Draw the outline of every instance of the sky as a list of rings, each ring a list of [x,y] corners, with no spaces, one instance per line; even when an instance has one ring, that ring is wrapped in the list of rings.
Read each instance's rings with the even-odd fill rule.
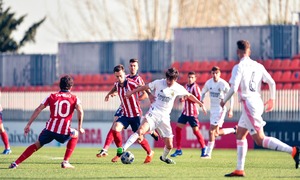
[[[27,15],[22,23],[14,33],[12,37],[19,41],[22,39],[26,30],[33,24],[46,17],[46,19],[42,25],[38,29],[35,38],[36,42],[27,44],[22,48],[20,49],[19,53],[33,54],[37,53],[46,54],[53,54],[58,52],[58,42],[76,42],[108,40],[102,37],[106,37],[113,41],[115,38],[108,35],[109,32],[102,24],[105,20],[102,12],[91,12],[97,8],[102,8],[103,4],[100,4],[104,1],[96,1],[85,0],[79,1],[75,0],[3,0],[3,8],[11,7],[10,12],[14,12],[17,19],[23,15]],[[118,7],[115,3],[117,1],[107,1],[107,8],[114,14],[120,15]],[[97,29],[101,29],[100,33]],[[88,27],[92,25],[92,27]]]
[[[4,0],[3,3],[4,8],[11,7],[11,12],[15,12],[15,17],[19,18],[23,15],[27,14],[27,15],[22,24],[18,28],[13,35],[14,39],[20,40],[23,36],[25,32],[33,23],[37,22],[46,16],[49,10],[50,9],[55,8],[55,3],[49,3],[56,0],[25,0],[27,1],[21,0]],[[54,36],[46,29],[47,25],[49,25],[49,21],[46,20],[43,25],[44,27],[38,29],[36,36],[36,43],[32,43],[28,44],[23,48],[22,47],[21,52],[29,53],[36,53],[49,54],[56,53],[58,48],[57,42],[60,40],[59,37]]]
[[[151,23],[153,22],[154,12],[153,0],[142,1],[142,0],[135,1],[123,0],[2,0],[4,9],[11,7],[10,12],[14,12],[16,19],[27,14],[23,22],[13,34],[13,38],[17,40],[21,40],[25,32],[33,23],[37,22],[45,17],[47,18],[39,28],[35,37],[36,42],[26,44],[18,53],[37,54],[56,54],[58,51],[58,43],[63,42],[86,42],[131,40],[137,38],[137,25],[134,12],[134,8],[131,2],[138,2],[141,15],[142,29],[147,29],[146,17],[150,18]],[[267,0],[254,0],[232,1],[227,0],[218,6],[220,11],[229,7],[230,2],[235,2],[239,8],[241,14],[239,19],[231,17],[236,15],[235,11],[225,12],[233,23],[231,24],[218,24],[219,26],[240,24],[237,25],[262,25],[267,21],[261,17],[266,18],[266,4]],[[160,15],[158,24],[161,32],[165,32],[168,4],[168,0],[159,1],[159,7]],[[289,0],[288,16],[290,19],[291,12],[300,12],[299,0]],[[178,26],[178,8],[175,2],[173,6],[171,28]],[[277,1],[271,1],[272,5],[273,19],[278,18],[279,10]],[[243,13],[254,10],[261,10],[256,12],[257,17],[250,13]],[[147,3],[150,11],[146,12],[144,3]],[[201,6],[207,5],[206,10],[211,11],[211,7],[205,3]],[[184,2],[189,2],[193,4],[198,1],[194,0],[187,0]],[[198,0],[201,2],[208,2],[205,0]],[[219,21],[224,22],[221,17]]]

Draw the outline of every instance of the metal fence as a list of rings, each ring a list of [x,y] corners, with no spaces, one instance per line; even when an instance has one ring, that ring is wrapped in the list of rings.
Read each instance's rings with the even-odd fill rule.
[[[2,92],[1,96],[3,111],[3,118],[8,121],[18,120],[27,121],[34,110],[49,94],[49,92]],[[114,113],[119,106],[120,102],[118,97],[110,98],[109,102],[104,102],[104,98],[107,92],[73,92],[81,99],[85,114],[85,121],[100,121],[98,122],[112,121]],[[276,93],[276,102],[274,110],[272,112],[263,114],[263,118],[268,121],[279,121],[300,122],[300,109],[299,105],[300,99],[300,90],[278,90]],[[183,104],[176,100],[171,115],[172,122],[177,120],[181,113]],[[240,105],[235,94],[234,113],[234,118],[225,120],[232,121],[237,121],[240,113]],[[45,110],[38,118],[37,120],[45,121],[49,115],[49,110]],[[145,113],[149,109],[149,100],[142,101],[142,108]],[[209,121],[209,115],[204,117],[201,110],[199,117],[200,121]],[[268,98],[269,91],[262,91],[262,97],[265,102]],[[205,98],[204,103],[208,110],[210,105],[209,98]]]
[[[140,71],[145,72],[160,72],[164,70],[170,66],[171,62],[171,42],[159,41],[148,40],[146,41],[131,41],[109,42],[98,42],[76,43],[60,43],[58,52],[59,68],[59,73],[62,74],[68,73],[79,74],[87,74],[108,73],[112,73],[114,67],[118,64],[123,64],[126,68],[129,64],[129,59],[136,58],[140,60]]]
[[[286,58],[290,58],[296,54],[300,53],[300,47],[299,26],[293,25],[269,25],[267,26],[250,26],[228,27],[198,28],[178,28],[174,30],[174,38],[173,42],[174,58],[177,61],[184,61],[189,60],[193,61],[214,60],[233,60],[237,59],[236,52],[236,41],[243,39],[250,40],[252,51],[251,57],[255,59],[265,59]]]
[[[174,40],[171,42],[148,40],[142,41],[124,41],[92,42],[66,43],[59,43],[58,55],[28,54],[30,55],[16,54],[0,54],[0,82],[1,86],[51,85],[61,74],[89,74],[112,73],[113,67],[118,64],[122,64],[127,68],[129,59],[133,58],[137,58],[141,61],[140,68],[141,72],[161,73],[171,65],[174,60],[179,61],[223,60],[225,59],[232,60],[236,59],[236,41],[240,39],[246,39],[251,42],[253,59],[264,59],[289,58],[300,52],[300,45],[299,26],[288,25],[269,26],[220,27],[208,28],[186,28],[174,30]]]
[[[26,55],[20,54],[0,54],[0,86],[17,86],[40,85],[51,85],[57,78],[56,70],[57,68],[56,55],[30,54]]]

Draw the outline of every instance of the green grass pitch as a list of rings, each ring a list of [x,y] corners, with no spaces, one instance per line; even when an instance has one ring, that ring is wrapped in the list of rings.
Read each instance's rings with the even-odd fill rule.
[[[176,164],[170,165],[160,161],[159,157],[162,153],[162,149],[154,149],[155,152],[153,161],[149,164],[143,164],[145,157],[145,152],[141,149],[129,149],[135,156],[135,160],[133,164],[125,165],[120,162],[112,163],[111,160],[115,153],[116,149],[112,148],[109,151],[109,156],[102,158],[96,158],[96,154],[99,150],[95,148],[84,148],[80,147],[76,148],[70,160],[71,164],[75,166],[75,169],[62,169],[60,166],[65,151],[65,147],[45,147],[41,149],[25,161],[16,169],[8,169],[9,164],[13,161],[24,151],[26,147],[12,147],[13,153],[9,155],[0,155],[0,179],[120,179],[118,178],[127,179],[225,179],[224,174],[228,173],[234,170],[236,166],[236,150],[219,149],[213,150],[213,159],[200,159],[200,150],[194,149],[183,149],[183,155],[175,158]],[[295,169],[295,165],[293,160],[289,154],[267,150],[249,150],[247,156],[245,168],[246,178],[249,179],[300,179],[300,169]]]

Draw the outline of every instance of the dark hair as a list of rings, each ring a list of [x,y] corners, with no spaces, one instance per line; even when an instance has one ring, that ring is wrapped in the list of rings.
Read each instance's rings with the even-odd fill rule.
[[[66,75],[62,77],[61,77],[59,85],[61,90],[71,90],[69,89],[73,86],[74,82],[73,79],[70,75]]]
[[[193,71],[188,72],[188,75],[195,75],[197,74]]]
[[[176,80],[178,78],[179,74],[178,70],[177,69],[172,67],[173,68],[169,68],[166,72],[166,78],[169,80]]]
[[[217,66],[213,66],[211,70],[212,71],[221,71],[219,67]]]
[[[139,60],[134,58],[132,59],[131,60],[130,58],[129,63],[132,63],[137,62],[138,64]]]
[[[113,71],[116,72],[124,71],[124,66],[122,64],[118,64],[120,65],[115,66]]]
[[[247,51],[245,50],[250,49],[250,43],[248,41],[244,40],[240,40],[238,41],[237,42],[237,46],[239,50]]]

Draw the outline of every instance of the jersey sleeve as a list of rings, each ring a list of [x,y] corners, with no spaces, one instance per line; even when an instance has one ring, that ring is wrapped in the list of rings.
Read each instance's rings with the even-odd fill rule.
[[[206,92],[207,94],[208,88],[208,81],[206,81],[206,82],[203,88],[202,87],[201,100],[199,101],[203,101],[205,97]]]
[[[161,80],[157,80],[150,82],[148,85],[152,92],[155,88],[156,90],[156,87],[159,83]]]
[[[178,83],[176,88],[178,93],[177,95],[182,96],[188,95],[190,93],[186,90],[187,89],[183,87],[183,86],[179,84]]]
[[[238,89],[242,78],[242,72],[241,65],[240,67],[238,63],[237,65],[235,65],[232,71],[232,75],[229,82],[230,82],[230,83],[233,88],[234,92],[237,92]]]
[[[262,68],[263,74],[262,81],[267,83],[268,84],[271,95],[271,98],[274,99],[275,99],[276,95],[276,84],[274,80],[271,76],[267,71],[263,65]]]
[[[42,104],[45,106],[48,106],[49,104],[49,99],[51,95],[51,93],[49,96],[44,99],[41,103]]]
[[[77,106],[79,104],[81,104],[81,100],[76,96],[76,102]]]
[[[139,76],[138,80],[137,78],[137,83],[142,86],[146,84],[145,83],[141,76]]]
[[[197,84],[194,89],[193,95],[200,101],[201,99],[201,91],[199,86]]]

